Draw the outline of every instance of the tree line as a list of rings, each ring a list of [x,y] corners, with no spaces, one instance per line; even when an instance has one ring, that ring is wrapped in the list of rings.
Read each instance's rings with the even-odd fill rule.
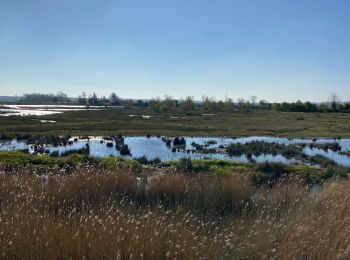
[[[248,99],[240,98],[234,99],[227,97],[223,100],[217,100],[215,97],[203,96],[201,101],[195,101],[194,97],[190,96],[182,99],[176,99],[166,94],[163,99],[159,98],[153,98],[149,100],[140,100],[122,99],[113,91],[108,97],[102,96],[99,97],[95,92],[88,95],[84,92],[76,98],[70,98],[61,91],[56,94],[42,94],[38,93],[24,94],[20,101],[22,103],[40,104],[63,103],[77,104],[87,106],[115,106],[138,107],[148,108],[156,112],[170,112],[178,110],[188,111],[201,110],[204,112],[217,112],[241,110],[249,111],[252,110],[273,110],[287,112],[350,112],[350,103],[342,103],[336,94],[331,94],[327,102],[320,103],[304,102],[300,101],[294,102],[290,102],[272,103],[265,100],[260,100],[254,95]]]
[[[296,102],[289,102],[273,103],[263,100],[258,101],[257,96],[251,96],[249,99],[239,98],[235,101],[230,98],[226,98],[223,100],[217,100],[213,97],[203,96],[201,101],[194,101],[194,97],[187,97],[181,100],[176,100],[169,96],[165,96],[163,100],[159,98],[150,100],[146,105],[156,112],[163,112],[172,111],[176,109],[180,109],[188,111],[200,109],[204,112],[215,112],[245,110],[243,111],[260,110],[272,110],[286,112],[350,112],[350,103],[342,103],[336,94],[332,94],[327,102],[319,103],[313,103],[308,101],[304,102],[299,100]]]
[[[117,106],[122,105],[122,102],[115,92],[111,93],[111,95],[107,98],[104,96],[100,97],[99,98],[95,92],[89,95],[87,95],[84,91],[82,94],[78,96],[78,104],[83,105],[102,106]]]
[[[35,93],[25,94],[20,98],[19,102],[24,103],[39,104],[62,103],[67,103],[71,102],[71,100],[66,94],[62,92],[58,92],[57,94],[49,94]]]

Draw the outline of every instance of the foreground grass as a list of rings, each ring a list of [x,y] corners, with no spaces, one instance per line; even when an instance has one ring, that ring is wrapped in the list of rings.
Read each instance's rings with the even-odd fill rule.
[[[248,257],[262,246],[276,238],[264,239],[263,244],[256,244],[267,230],[278,222],[280,226],[272,232],[282,231],[290,225],[286,210],[299,211],[299,207],[307,203],[308,193],[298,182],[284,185],[268,193],[263,190],[258,198],[253,197],[254,189],[249,179],[239,176],[203,176],[191,177],[183,175],[173,175],[159,176],[151,181],[141,182],[134,175],[118,170],[113,171],[90,166],[76,169],[72,175],[60,175],[50,176],[47,180],[34,175],[29,175],[25,168],[11,175],[0,175],[0,219],[0,247],[3,258],[118,258],[126,259],[133,258],[155,259],[172,258],[192,259],[205,258]],[[269,195],[273,198],[273,202],[266,202]],[[283,186],[285,191],[279,190]]]
[[[346,259],[350,257],[349,243],[350,181],[332,181],[324,185],[320,194],[311,192],[304,182],[297,178],[282,178],[271,187],[265,186],[256,187],[247,175],[208,174],[192,175],[179,172],[159,174],[150,173],[146,175],[129,171],[127,166],[113,168],[100,164],[80,164],[69,174],[56,174],[45,177],[34,174],[27,166],[16,168],[10,173],[0,175],[0,246],[1,258],[29,259],[80,258],[155,259],[262,259],[266,258],[301,259]]]
[[[71,111],[61,114],[39,117],[32,116],[28,117],[0,117],[0,133],[12,135],[19,134],[48,135],[109,135],[119,133],[126,135],[147,135],[145,134],[172,136],[180,135],[187,136],[233,136],[256,135],[299,137],[334,137],[339,136],[350,137],[350,114],[338,113],[299,113],[268,111],[247,111],[219,112],[214,115],[203,115],[201,111],[194,111],[187,113],[179,111],[171,113],[156,113],[148,109],[132,108],[109,108],[96,111]],[[53,120],[57,123],[41,123],[40,119]],[[142,115],[150,115],[150,118],[142,118]]]

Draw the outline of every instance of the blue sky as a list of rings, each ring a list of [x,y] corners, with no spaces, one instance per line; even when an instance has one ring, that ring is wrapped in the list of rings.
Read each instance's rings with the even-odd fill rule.
[[[84,91],[106,96],[113,91],[124,98],[142,98],[161,97],[166,94],[176,97],[194,96],[198,99],[205,95],[222,98],[226,95],[234,99],[253,95],[272,101],[293,101],[298,99],[316,101],[326,100],[331,92],[336,92],[344,102],[350,100],[350,1],[344,0],[255,0],[210,0],[116,0],[112,1],[100,0],[0,0],[0,95],[19,95],[30,92],[54,93],[60,90],[74,97]]]

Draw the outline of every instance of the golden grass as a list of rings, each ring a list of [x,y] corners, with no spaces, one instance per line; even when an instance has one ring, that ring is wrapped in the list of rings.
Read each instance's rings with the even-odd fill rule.
[[[326,184],[320,196],[320,199],[313,209],[302,217],[296,220],[294,224],[280,237],[279,242],[274,245],[274,254],[270,252],[270,256],[274,255],[286,259],[350,259],[350,181],[344,181],[340,182],[338,181]]]
[[[93,166],[85,166],[75,170],[72,175],[56,175],[46,178],[32,174],[22,174],[27,171],[19,168],[17,174],[7,175],[0,175],[0,246],[1,258],[27,259],[80,258],[145,259],[208,259],[239,258],[276,258],[293,259],[348,258],[350,253],[349,243],[350,227],[350,182],[334,182],[326,185],[319,198],[312,195],[307,187],[297,180],[285,180],[278,183],[272,188],[255,188],[248,177],[241,175],[206,175],[188,176],[177,174],[138,177],[122,169],[105,169]]]

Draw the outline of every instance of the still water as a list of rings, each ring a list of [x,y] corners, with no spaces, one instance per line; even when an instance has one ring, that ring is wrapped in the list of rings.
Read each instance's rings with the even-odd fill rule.
[[[334,160],[337,164],[350,167],[350,157],[330,150],[312,148],[308,145],[318,143],[322,144],[338,142],[341,147],[342,151],[350,151],[350,139],[344,139],[338,140],[321,138],[316,140],[306,139],[293,139],[287,138],[252,136],[248,137],[232,138],[198,137],[185,137],[186,143],[185,149],[173,149],[165,144],[161,137],[152,137],[148,138],[144,136],[139,136],[135,137],[124,137],[124,143],[127,144],[132,154],[123,158],[133,159],[145,156],[148,160],[152,160],[158,158],[162,161],[178,160],[182,158],[201,159],[221,159],[245,162],[253,160],[260,163],[268,161],[273,162],[292,163],[299,162],[295,159],[288,159],[279,154],[275,155],[267,154],[257,156],[253,155],[249,158],[245,155],[239,156],[230,156],[222,150],[205,154],[197,151],[191,144],[194,143],[202,145],[206,145],[206,149],[213,149],[221,147],[225,147],[233,143],[250,143],[253,141],[262,141],[270,143],[287,144],[285,145],[296,144],[305,144],[304,153],[308,156],[320,155],[330,159]],[[115,147],[113,142],[113,147],[108,147],[102,137],[91,137],[89,140],[85,139],[78,139],[70,145],[61,145],[55,146],[49,145],[45,145],[44,149],[50,153],[55,152],[61,153],[74,150],[83,149],[88,143],[90,148],[90,156],[99,157],[107,157],[112,156],[117,157],[121,156],[119,151]],[[23,141],[18,141],[14,139],[10,141],[0,141],[0,150],[22,150],[29,149],[29,152],[34,152],[34,145],[27,144]]]

